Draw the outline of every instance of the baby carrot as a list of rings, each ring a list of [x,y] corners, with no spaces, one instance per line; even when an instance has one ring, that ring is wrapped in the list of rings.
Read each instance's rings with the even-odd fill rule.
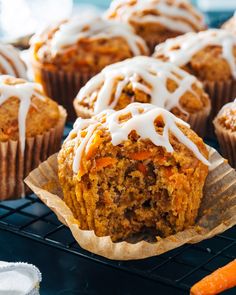
[[[223,267],[218,269],[198,282],[191,288],[190,293],[192,295],[214,295],[224,291],[225,290],[236,286],[236,259],[231,262]]]

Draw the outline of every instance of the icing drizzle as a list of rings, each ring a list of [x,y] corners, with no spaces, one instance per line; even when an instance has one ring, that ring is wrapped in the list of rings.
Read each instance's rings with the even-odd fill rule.
[[[6,74],[8,74],[13,76],[22,78],[26,79],[26,67],[24,63],[21,59],[18,52],[17,51],[13,46],[0,43],[0,68],[2,68]]]
[[[73,18],[65,23],[61,24],[56,32],[52,38],[51,43],[52,52],[55,54],[66,46],[74,44],[80,40],[85,38],[89,38],[92,40],[103,38],[107,39],[113,37],[121,37],[125,39],[128,44],[134,55],[139,55],[143,53],[148,51],[144,40],[135,34],[131,26],[126,24],[122,24],[112,20],[105,20],[100,17],[94,16],[88,19]]]
[[[6,75],[2,75],[0,78],[0,106],[10,98],[15,97],[19,99],[20,103],[18,117],[19,139],[21,147],[21,152],[23,153],[25,149],[25,142],[26,124],[26,120],[27,116],[31,103],[32,96],[37,96],[40,100],[45,98],[41,95],[42,89],[41,85],[37,83],[27,82],[24,80],[18,79],[14,79],[13,77]],[[13,78],[13,83],[18,80],[23,82],[22,83],[14,84],[9,83]]]
[[[116,18],[122,20],[129,23],[133,22],[140,23],[158,23],[173,31],[179,31],[183,33],[189,32],[195,30],[199,31],[203,29],[204,25],[203,16],[196,10],[185,0],[174,0],[176,1],[161,0],[113,0],[111,4],[109,9],[107,13],[107,17],[113,17],[114,11],[116,14]]]
[[[197,52],[203,49],[208,46],[222,46],[222,56],[228,63],[230,67],[233,77],[236,78],[236,61],[234,55],[233,50],[236,45],[236,37],[230,32],[225,30],[219,29],[209,29],[211,30],[204,31],[197,33],[192,32],[178,37],[166,40],[164,43],[158,45],[155,50],[154,56],[158,58],[163,56],[168,58],[168,60],[178,66],[182,66],[186,65]]]
[[[139,56],[108,66],[102,70],[102,72],[92,78],[80,91],[77,96],[77,101],[80,102],[86,99],[91,106],[94,102],[94,115],[106,109],[113,109],[117,104],[123,90],[130,82],[133,89],[138,89],[151,96],[150,103],[163,108],[170,110],[174,107],[177,107],[182,110],[179,101],[183,94],[188,91],[194,93],[191,85],[196,84],[200,87],[202,87],[199,81],[193,76],[172,64],[159,61],[153,58]],[[177,87],[175,91],[171,92],[167,89],[167,80],[170,79],[177,83]]]
[[[74,173],[78,173],[83,154],[87,152],[92,141],[94,131],[100,128],[104,128],[107,129],[111,136],[111,141],[114,146],[116,146],[127,140],[131,131],[135,130],[141,139],[149,139],[155,146],[161,146],[166,149],[167,152],[171,153],[175,152],[169,140],[169,131],[183,144],[192,151],[195,156],[205,165],[209,165],[208,161],[201,153],[198,148],[181,130],[176,124],[180,124],[189,127],[189,124],[176,117],[168,111],[150,104],[132,103],[124,109],[119,111],[107,110],[90,119],[86,119],[78,118],[75,123],[73,129],[66,140],[74,141],[76,148],[73,163],[73,169]],[[160,134],[156,131],[154,123],[158,116],[162,117],[165,125],[163,129],[163,134]],[[120,121],[120,118],[126,115],[130,115],[130,118],[125,121]],[[81,135],[81,131],[87,128],[87,133],[84,138]]]

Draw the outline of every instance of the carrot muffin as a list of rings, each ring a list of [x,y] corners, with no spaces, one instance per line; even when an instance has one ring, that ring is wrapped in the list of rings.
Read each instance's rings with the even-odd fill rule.
[[[165,61],[169,61],[182,68],[195,76],[204,83],[205,90],[209,95],[212,101],[212,110],[211,114],[213,119],[222,106],[233,99],[236,95],[236,36],[231,32],[219,29],[211,29],[206,31],[197,33],[190,33],[168,40],[162,44],[158,45],[155,50],[154,57]]]
[[[53,27],[47,29],[42,33],[33,37],[31,47],[33,58],[33,66],[35,74],[35,80],[43,85],[45,91],[48,95],[62,104],[66,107],[69,113],[69,119],[73,119],[74,110],[72,102],[79,90],[89,79],[108,65],[137,55],[148,55],[148,50],[146,46],[145,41],[134,33],[132,27],[112,20],[105,20],[99,17],[93,17],[89,19],[81,19],[77,17],[63,22]]]
[[[133,26],[137,34],[141,36],[147,43],[152,53],[155,47],[155,46],[169,38],[175,37],[184,33],[194,31],[198,32],[205,29],[203,15],[199,12],[188,2],[184,0],[115,0],[111,2],[110,7],[105,16],[110,19],[115,19]]]
[[[228,30],[232,32],[236,35],[236,11],[233,16],[234,17],[232,17],[222,25],[222,28],[226,30]]]
[[[175,233],[193,225],[197,215],[202,196],[202,191],[208,171],[208,151],[202,140],[190,129],[189,125],[166,110],[150,104],[133,103],[120,111],[110,110],[105,111],[89,119],[78,118],[73,129],[64,143],[58,157],[59,180],[64,194],[64,200],[72,211],[74,216],[78,221],[80,228],[84,230],[93,230],[97,236],[110,236],[112,240],[116,242],[129,239],[140,234],[148,233],[154,236],[158,235],[164,237]]]
[[[26,78],[26,66],[22,59],[21,58],[17,50],[17,49],[10,45],[6,44],[0,43],[0,75],[11,75],[15,77],[22,78]]]
[[[87,118],[106,109],[112,109],[119,110],[133,102],[150,103],[168,110],[184,120],[190,123],[191,127],[199,134],[203,135],[205,130],[207,118],[210,111],[210,101],[208,96],[204,91],[201,84],[197,79],[178,67],[170,63],[162,62],[150,57],[136,57],[108,66],[100,73],[91,79],[79,92],[74,102],[74,106],[78,116]]]
[[[228,159],[230,164],[235,168],[236,168],[236,98],[234,101],[227,104],[222,108],[216,117],[214,121],[215,131],[217,138],[219,142],[222,154]]]
[[[0,76],[0,176],[0,199],[8,199],[22,196],[24,192],[23,180],[31,170],[38,166],[38,164],[60,148],[60,144],[66,115],[63,109],[58,107],[57,103],[45,96],[42,91],[41,85],[29,82],[25,80],[5,75]]]

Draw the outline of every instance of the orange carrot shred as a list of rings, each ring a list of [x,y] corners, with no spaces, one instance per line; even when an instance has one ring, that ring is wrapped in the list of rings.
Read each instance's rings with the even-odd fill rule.
[[[228,289],[236,286],[236,259],[221,268],[218,269],[198,282],[191,288],[190,293],[192,295],[213,295],[218,294]]]
[[[152,152],[148,151],[142,151],[138,152],[129,154],[129,157],[133,160],[145,160],[150,158],[152,154]]]
[[[97,171],[97,170],[101,170],[101,169],[106,167],[110,165],[114,165],[117,161],[117,159],[110,157],[102,157],[104,158],[100,158],[96,159],[96,165],[94,169]]]
[[[86,156],[86,160],[89,160],[95,153],[102,141],[101,137],[99,135],[95,135],[95,137],[91,144],[90,143],[89,150],[87,152]]]
[[[137,167],[139,171],[143,173],[145,176],[147,173],[147,169],[145,165],[141,163],[138,163]]]

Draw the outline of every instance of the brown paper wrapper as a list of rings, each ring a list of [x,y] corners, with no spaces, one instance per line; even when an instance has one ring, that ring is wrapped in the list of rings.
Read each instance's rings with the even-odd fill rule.
[[[66,117],[66,111],[60,106],[60,120],[56,126],[43,134],[35,136],[37,137],[26,138],[25,152],[22,155],[19,141],[13,141],[1,142],[0,145],[0,201],[5,200],[14,199],[22,197],[30,191],[24,183],[24,178],[42,162],[46,160],[51,155],[58,151],[60,148]]]
[[[211,100],[212,107],[210,115],[208,121],[208,137],[210,138],[214,138],[215,136],[213,124],[212,122],[222,107],[224,105],[227,103],[232,101],[236,96],[236,81],[234,80],[230,80],[228,81],[220,81],[216,82],[212,81],[207,81],[203,82],[204,90],[208,93]]]
[[[210,148],[210,161],[212,164],[210,172],[205,183],[204,194],[198,218],[195,226],[163,239],[158,237],[156,243],[149,243],[145,241],[141,241],[137,243],[131,243],[125,242],[113,243],[109,236],[103,237],[97,237],[93,231],[85,230],[81,230],[71,211],[64,201],[57,174],[58,170],[57,163],[57,154],[53,155],[36,169],[32,171],[25,181],[28,185],[51,210],[56,214],[60,221],[69,227],[74,237],[81,247],[87,250],[110,259],[123,260],[140,259],[153,256],[158,255],[178,247],[186,243],[195,243],[211,237],[224,231],[236,224],[236,197],[235,193],[236,187],[236,173],[218,153],[212,148]]]
[[[210,104],[207,108],[206,106],[202,111],[192,114],[189,114],[188,119],[186,120],[190,125],[193,130],[201,137],[203,138],[204,137],[206,133],[208,117],[211,109],[211,108]]]
[[[72,72],[56,71],[52,71],[45,68],[37,63],[33,63],[33,68],[36,82],[41,83],[47,96],[53,99],[58,102],[58,104],[62,105],[66,108],[68,115],[67,120],[73,122],[77,117],[75,111],[73,107],[73,101],[76,96],[81,88],[96,74],[92,73]]]
[[[224,157],[226,157],[229,161],[230,165],[236,168],[236,132],[232,132],[232,131],[227,129],[220,125],[217,121],[217,119],[216,118],[213,122],[215,127],[215,131],[220,147],[220,149]]]

